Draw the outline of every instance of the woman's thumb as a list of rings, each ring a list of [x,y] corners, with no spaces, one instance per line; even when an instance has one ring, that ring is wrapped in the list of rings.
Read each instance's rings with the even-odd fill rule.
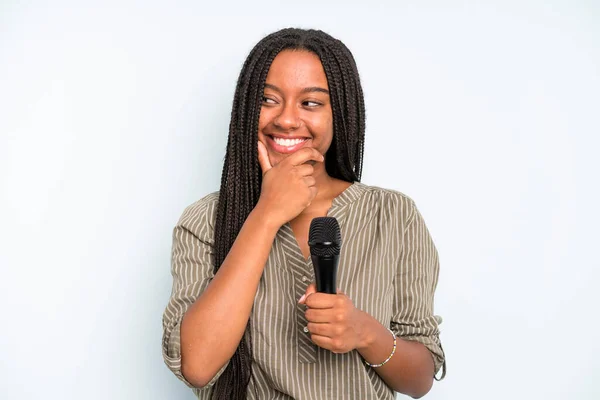
[[[267,150],[263,143],[259,141],[258,142],[258,159],[263,175],[269,170],[272,168],[268,155]]]

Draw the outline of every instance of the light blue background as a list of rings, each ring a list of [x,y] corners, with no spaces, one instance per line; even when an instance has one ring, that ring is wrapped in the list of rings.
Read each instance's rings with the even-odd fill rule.
[[[364,85],[368,115],[364,183],[400,190],[416,200],[442,256],[435,311],[443,316],[442,337],[450,369],[446,380],[435,384],[428,400],[599,399],[598,242],[599,211],[600,7],[593,1],[322,2],[74,1],[2,1],[0,7],[0,303],[3,309],[0,336],[0,399],[193,399],[193,394],[166,369],[160,356],[161,315],[169,295],[171,231],[185,206],[218,188],[235,80],[249,49],[265,34],[285,26],[318,27],[342,39],[355,54]]]

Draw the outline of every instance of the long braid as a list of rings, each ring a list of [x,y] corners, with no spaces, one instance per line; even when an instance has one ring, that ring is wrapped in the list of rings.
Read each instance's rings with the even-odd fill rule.
[[[245,221],[259,199],[262,181],[262,175],[258,161],[257,146],[258,127],[264,87],[269,68],[279,52],[286,49],[305,50],[315,53],[321,60],[328,81],[332,107],[334,137],[326,156],[326,170],[330,176],[350,182],[361,180],[365,124],[364,101],[358,73],[354,59],[344,44],[321,31],[289,28],[273,33],[261,40],[251,51],[242,68],[236,87],[232,108],[226,154],[224,160],[215,226],[213,260],[215,274],[224,261]],[[248,386],[252,375],[252,349],[249,322],[245,333],[227,367],[214,386],[212,398],[216,400],[245,400]]]

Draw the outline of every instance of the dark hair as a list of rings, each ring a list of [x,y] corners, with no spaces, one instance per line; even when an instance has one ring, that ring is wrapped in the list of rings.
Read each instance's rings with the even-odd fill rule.
[[[257,156],[258,125],[266,77],[271,64],[278,53],[287,49],[311,51],[320,58],[328,81],[333,119],[333,141],[326,155],[325,167],[328,175],[349,182],[360,181],[363,160],[365,121],[364,98],[355,61],[350,51],[342,42],[321,31],[288,28],[268,35],[252,49],[243,66],[236,87],[231,116],[228,139],[216,216],[214,243],[214,269],[215,273],[223,263],[246,219],[259,200],[261,189],[262,175]],[[225,370],[216,383],[211,398],[221,400],[246,399],[246,392],[251,376],[252,353],[249,323],[244,336]]]

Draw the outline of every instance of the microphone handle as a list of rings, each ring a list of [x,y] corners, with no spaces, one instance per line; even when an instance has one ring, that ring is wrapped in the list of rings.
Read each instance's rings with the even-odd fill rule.
[[[332,294],[337,294],[336,280],[339,259],[339,255],[329,256],[317,256],[311,255],[316,279],[317,292]]]

